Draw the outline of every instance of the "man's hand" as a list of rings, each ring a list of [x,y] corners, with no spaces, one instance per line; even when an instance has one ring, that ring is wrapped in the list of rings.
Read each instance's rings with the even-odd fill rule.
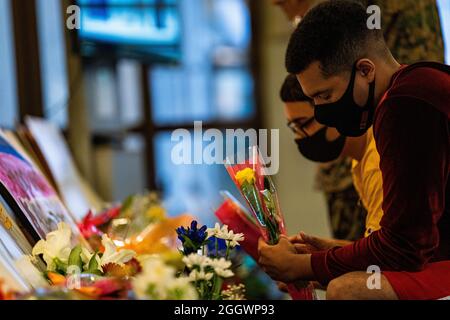
[[[283,283],[284,282],[277,281],[276,283],[278,288],[281,292],[288,293],[288,288],[287,284]]]
[[[312,276],[312,272],[310,264],[310,255],[302,255],[298,254],[294,246],[287,237],[282,236],[278,244],[273,246],[266,244],[262,238],[259,239],[258,248],[260,258],[258,262],[265,272],[274,280],[289,283],[299,279]]]
[[[290,242],[295,245],[294,246],[297,252],[301,254],[309,254],[316,251],[328,250],[334,247],[341,246],[339,247],[348,245],[352,243],[351,241],[334,239],[329,239],[321,238],[305,234],[304,232],[300,232],[300,233],[296,235],[289,238]]]

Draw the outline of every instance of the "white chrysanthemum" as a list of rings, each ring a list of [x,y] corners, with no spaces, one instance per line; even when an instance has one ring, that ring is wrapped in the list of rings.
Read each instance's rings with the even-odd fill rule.
[[[234,274],[230,269],[225,269],[215,268],[214,270],[216,274],[220,277],[225,278],[229,278],[235,275]]]
[[[223,257],[219,259],[211,259],[211,261],[209,265],[215,269],[217,268],[220,269],[227,269],[231,267],[232,263],[231,261],[227,260]]]
[[[142,266],[142,272],[134,278],[132,282],[134,291],[137,297],[142,299],[149,298],[155,299],[155,296],[163,296],[164,290],[164,286],[167,281],[175,276],[175,271],[172,267],[168,266],[158,259],[147,259]],[[149,296],[150,292],[149,291],[149,286],[152,286],[152,297]]]
[[[198,296],[197,292],[191,283],[189,278],[183,277],[175,278],[170,281],[166,282],[167,292],[168,292],[167,297],[170,300],[197,300]]]
[[[202,269],[210,265],[211,263],[211,258],[197,254],[194,253],[187,256],[183,257],[182,262],[190,269],[196,266],[200,267]]]
[[[228,231],[228,226],[224,224],[221,228],[219,223],[216,223],[214,228],[210,228],[207,230],[208,236],[209,237],[215,236],[216,238],[226,240],[228,246],[232,248],[240,244],[238,243],[244,240],[244,234],[241,233],[235,234],[233,230]]]
[[[41,240],[37,242],[32,251],[32,256],[43,255],[44,262],[46,262],[48,271],[55,271],[56,267],[54,260],[55,258],[59,259],[63,263],[67,263],[70,255],[71,249],[71,229],[67,224],[63,223],[58,223],[58,229],[47,234],[46,236],[46,240]]]
[[[192,270],[190,274],[189,273],[189,278],[192,282],[204,280],[209,281],[213,278],[214,274],[209,272],[205,272],[204,270]]]
[[[222,228],[219,223],[216,223],[214,228],[208,228],[207,230],[208,238],[215,236],[215,237],[220,238],[221,238],[223,234],[227,234],[228,232],[228,226],[224,224]]]
[[[190,279],[184,277],[176,278],[176,272],[174,268],[165,264],[163,261],[157,258],[149,258],[144,261],[142,267],[142,272],[133,279],[132,283],[135,294],[140,299],[165,300],[169,299],[172,300],[193,300],[198,298],[196,291],[190,283]]]
[[[233,248],[239,245],[240,243],[240,242],[244,241],[244,234],[242,233],[234,234],[232,230],[229,232],[228,239],[228,245]]]
[[[231,267],[232,263],[224,258],[219,258],[221,259],[212,259],[210,265],[214,270],[215,273],[219,276],[224,278],[228,278],[233,276],[234,274],[229,268]]]

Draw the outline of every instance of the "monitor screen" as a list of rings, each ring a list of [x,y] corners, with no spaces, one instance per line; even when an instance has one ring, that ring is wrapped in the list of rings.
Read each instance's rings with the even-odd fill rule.
[[[83,56],[96,56],[100,55],[142,59],[150,61],[162,62],[167,61],[178,61],[180,56],[181,24],[177,0],[78,0],[77,4],[80,8],[81,14],[79,36],[80,51]]]

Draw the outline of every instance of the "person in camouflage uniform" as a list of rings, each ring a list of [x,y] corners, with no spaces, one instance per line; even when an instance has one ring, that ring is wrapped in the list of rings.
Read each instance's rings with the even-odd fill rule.
[[[423,60],[444,62],[444,47],[438,10],[436,0],[359,0],[364,6],[375,5],[380,6],[381,12],[382,26],[387,44],[397,61],[404,64],[409,64]],[[343,158],[331,163],[318,165],[315,187],[324,192],[326,197],[333,237],[340,239],[355,240],[364,236],[366,211],[360,203],[359,197],[353,185],[351,173],[351,159]],[[309,3],[309,8],[324,0],[272,0],[272,3],[281,7],[289,18],[305,15],[305,3]],[[291,10],[297,10],[296,14]]]

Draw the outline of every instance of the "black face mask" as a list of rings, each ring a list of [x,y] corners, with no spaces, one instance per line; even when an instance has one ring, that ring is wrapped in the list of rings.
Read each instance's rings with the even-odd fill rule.
[[[341,135],[336,140],[332,141],[327,141],[326,135],[327,127],[324,127],[315,134],[309,137],[304,138],[295,140],[298,146],[300,153],[306,158],[312,161],[326,163],[335,160],[340,156],[344,147],[346,141],[346,137]]]
[[[317,105],[315,107],[315,119],[320,123],[329,127],[333,127],[337,129],[339,133],[345,136],[354,137],[362,136],[373,125],[373,117],[375,108],[374,104],[375,86],[375,80],[370,84],[368,98],[366,105],[362,107],[356,104],[353,96],[356,73],[356,62],[352,72],[348,88],[340,100],[333,103]]]

